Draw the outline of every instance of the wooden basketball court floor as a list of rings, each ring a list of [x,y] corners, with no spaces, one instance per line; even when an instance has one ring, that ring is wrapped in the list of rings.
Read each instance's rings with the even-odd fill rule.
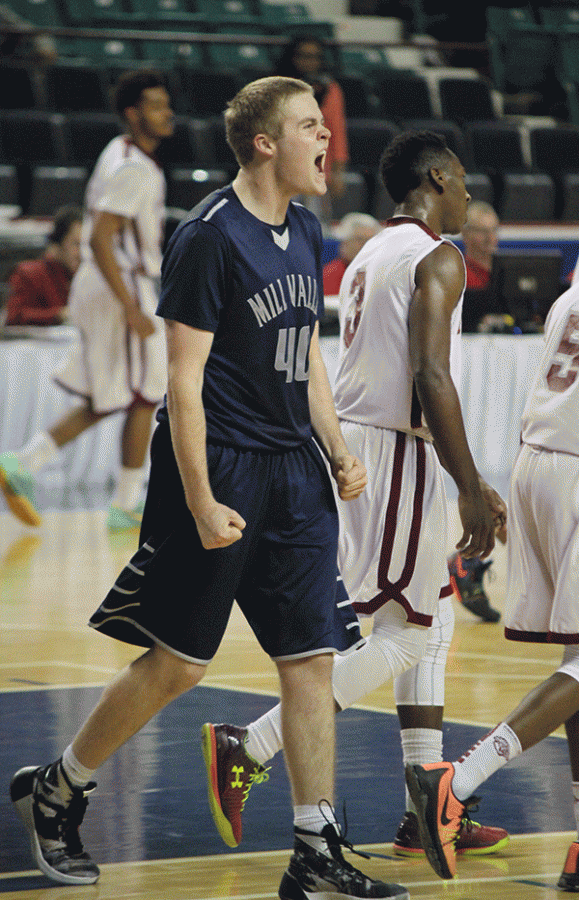
[[[259,648],[239,612],[234,611],[224,642],[202,685],[167,708],[98,772],[98,788],[91,800],[82,831],[83,842],[103,869],[97,885],[79,888],[55,886],[33,868],[26,835],[8,800],[9,777],[21,765],[46,763],[59,756],[110,676],[138,652],[93,632],[85,624],[136,545],[136,536],[107,534],[104,509],[50,509],[38,531],[28,530],[2,509],[0,513],[0,761],[0,899],[31,900],[149,898],[156,900],[211,900],[224,897],[245,900],[274,899],[291,848],[291,813],[287,778],[281,757],[274,759],[268,784],[253,787],[244,813],[244,839],[238,851],[228,850],[217,835],[207,805],[198,729],[205,720],[245,723],[270,708],[276,695],[275,669]],[[387,859],[347,857],[373,877],[405,884],[413,897],[429,900],[543,900],[560,895],[555,886],[574,832],[566,745],[561,735],[553,736],[496,774],[480,791],[483,799],[474,819],[508,828],[512,840],[500,855],[458,860],[458,878],[450,883],[439,880],[425,861],[395,858],[391,844],[405,805],[399,733],[390,684],[338,717],[338,798],[346,801],[348,836],[355,846],[384,854]],[[455,602],[456,626],[446,677],[445,756],[454,759],[507,713],[524,693],[554,670],[562,654],[559,649],[505,641],[501,624],[481,623]],[[494,605],[503,608],[505,551],[500,545],[493,554],[493,580],[485,584]]]

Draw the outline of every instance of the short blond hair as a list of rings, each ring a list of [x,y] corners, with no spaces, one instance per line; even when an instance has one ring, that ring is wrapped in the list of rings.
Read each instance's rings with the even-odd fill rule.
[[[224,114],[227,140],[240,166],[246,166],[252,162],[254,154],[254,139],[257,134],[266,133],[276,140],[281,136],[283,121],[281,111],[282,106],[290,97],[302,93],[314,94],[311,86],[299,79],[277,76],[270,76],[252,82],[244,86],[228,104]]]

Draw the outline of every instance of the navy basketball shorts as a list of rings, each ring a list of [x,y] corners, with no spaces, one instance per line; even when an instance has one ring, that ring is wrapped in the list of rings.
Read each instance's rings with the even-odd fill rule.
[[[208,469],[215,498],[238,512],[247,523],[241,539],[228,547],[210,550],[203,549],[194,520],[186,505],[183,488],[173,452],[168,423],[159,423],[153,438],[151,473],[140,538],[140,546],[89,623],[92,627],[122,641],[148,647],[156,643],[189,661],[205,664],[212,659],[223,637],[234,600],[238,603],[264,651],[277,661],[328,652],[346,653],[362,644],[358,621],[337,571],[338,516],[333,492],[325,464],[313,439],[298,449],[282,453],[259,452],[212,445],[208,446]]]

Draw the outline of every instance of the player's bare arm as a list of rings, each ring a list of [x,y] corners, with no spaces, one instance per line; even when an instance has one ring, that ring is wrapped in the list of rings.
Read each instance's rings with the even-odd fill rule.
[[[367,474],[364,465],[355,457],[350,454],[343,438],[335,408],[331,389],[319,344],[319,326],[317,322],[310,346],[308,397],[313,430],[319,445],[329,461],[332,474],[337,484],[340,498],[345,501],[356,499],[363,491],[367,483]]]
[[[123,278],[114,253],[114,238],[128,225],[129,220],[121,215],[101,210],[95,217],[90,243],[97,264],[104,278],[119,301],[123,305],[129,328],[134,331],[143,339],[155,333],[155,325],[152,319],[143,313],[139,307],[136,297],[130,293]]]
[[[213,549],[228,546],[241,538],[245,522],[237,512],[215,500],[209,481],[206,450],[206,423],[202,394],[204,368],[213,342],[213,333],[196,329],[178,322],[166,320],[168,367],[168,379],[167,402],[172,441],[188,507],[193,515],[202,544],[205,549]]]
[[[442,244],[418,264],[415,278],[416,288],[410,308],[409,321],[409,344],[412,373],[421,407],[442,463],[457,484],[459,511],[463,527],[463,533],[457,547],[466,557],[487,556],[494,547],[494,531],[493,516],[483,494],[478,473],[468,446],[458,395],[450,372],[451,316],[464,287],[464,266],[458,250],[450,244]]]

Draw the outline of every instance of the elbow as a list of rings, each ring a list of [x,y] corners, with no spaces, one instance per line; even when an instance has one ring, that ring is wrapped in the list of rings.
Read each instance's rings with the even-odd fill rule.
[[[417,366],[413,371],[413,379],[419,396],[423,394],[441,393],[448,386],[449,376],[446,371],[428,362]]]

